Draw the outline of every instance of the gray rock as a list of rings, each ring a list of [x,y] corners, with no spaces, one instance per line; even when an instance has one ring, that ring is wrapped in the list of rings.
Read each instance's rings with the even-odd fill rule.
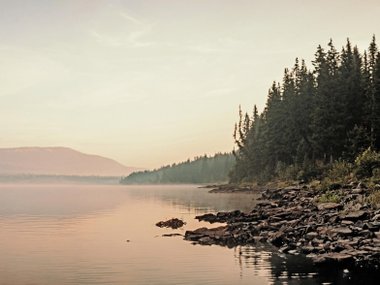
[[[346,226],[348,225],[352,225],[355,223],[353,221],[347,220],[343,220],[342,219],[341,224]]]
[[[335,228],[331,231],[334,233],[341,235],[350,235],[352,234],[352,230],[347,227],[337,227],[339,228]]]
[[[318,251],[315,247],[311,246],[305,246],[301,248],[301,252],[305,254],[316,253]]]
[[[172,219],[165,221],[161,221],[157,223],[156,224],[157,227],[165,227],[175,229],[177,229],[181,227],[186,224],[185,222],[177,218],[172,218]]]
[[[378,221],[379,220],[380,222],[380,214],[376,214],[372,219],[374,221]]]
[[[325,254],[325,257],[327,261],[331,261],[340,262],[338,263],[353,261],[353,259],[352,255],[341,253],[328,253],[330,254]]]
[[[361,194],[365,191],[364,190],[363,188],[355,188],[354,190],[353,188],[351,192],[354,194]]]
[[[213,244],[213,240],[209,237],[202,237],[204,238],[200,238],[198,241],[200,244],[205,245],[211,245]]]
[[[259,203],[250,213],[244,213],[239,211],[223,212],[216,214],[205,214],[196,218],[210,222],[226,222],[226,226],[213,229],[202,228],[194,231],[186,231],[185,239],[193,241],[198,244],[203,244],[207,245],[214,244],[231,247],[238,245],[253,244],[257,242],[270,242],[279,248],[281,252],[293,254],[304,253],[318,263],[329,263],[333,264],[351,262],[355,261],[355,266],[365,266],[370,263],[380,264],[380,210],[374,210],[367,203],[367,198],[371,191],[365,191],[365,186],[354,183],[350,185],[336,186],[338,195],[344,194],[341,203],[325,203],[315,204],[316,200],[323,194],[313,187],[296,187],[292,186],[285,189],[262,189],[262,198],[266,200]]]
[[[341,219],[354,221],[361,220],[367,217],[368,215],[369,214],[365,211],[360,210],[358,211],[354,211],[349,213],[345,215],[341,215]]]
[[[317,205],[317,207],[319,211],[326,210],[337,209],[343,207],[340,204],[336,203],[328,202],[330,203],[322,203]]]
[[[297,250],[290,250],[289,249],[288,254],[294,255],[298,255],[300,252]]]
[[[314,239],[314,238],[318,237],[318,233],[314,232],[310,232],[306,234],[306,238],[310,240]]]
[[[280,231],[279,231],[277,232],[276,232],[270,236],[269,240],[273,245],[278,246],[278,247],[283,245],[285,241],[284,240],[285,236],[284,232]]]
[[[162,237],[169,237],[180,236],[184,236],[182,234],[178,233],[171,233],[167,234],[162,234]]]

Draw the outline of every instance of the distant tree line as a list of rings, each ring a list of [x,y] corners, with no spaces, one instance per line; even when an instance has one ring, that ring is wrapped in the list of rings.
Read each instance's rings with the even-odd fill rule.
[[[294,176],[303,177],[312,176],[318,165],[328,164],[338,160],[353,161],[358,154],[369,148],[380,151],[380,55],[374,35],[367,51],[360,53],[357,46],[353,46],[349,40],[339,52],[335,47],[331,39],[326,49],[318,46],[313,62],[313,69],[308,69],[304,60],[296,59],[293,67],[285,70],[282,83],[274,82],[269,90],[265,109],[259,114],[255,105],[252,114],[244,113],[239,107],[239,122],[235,125],[234,138],[238,148],[234,153],[236,157],[236,164],[230,176],[231,182],[254,181],[267,181],[279,176],[285,172],[293,171]]]
[[[228,175],[235,163],[235,157],[230,153],[218,153],[211,157],[208,157],[207,155],[196,157],[192,160],[188,159],[187,161],[162,167],[151,171],[143,171],[135,172],[121,179],[120,183],[125,184],[147,184],[170,183],[205,183],[228,182]]]

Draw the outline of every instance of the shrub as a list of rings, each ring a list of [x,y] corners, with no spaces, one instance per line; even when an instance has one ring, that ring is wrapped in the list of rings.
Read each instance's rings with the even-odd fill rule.
[[[327,202],[339,203],[341,200],[341,196],[336,193],[335,193],[332,191],[328,191],[321,195],[317,201],[319,203],[329,203]]]
[[[308,182],[312,181],[316,179],[318,180],[322,179],[329,168],[329,166],[321,161],[317,161],[314,163],[304,163],[303,168],[303,169],[298,172],[298,179]]]
[[[376,190],[370,194],[367,199],[368,199],[368,202],[373,206],[371,207],[378,208],[380,207],[380,190]]]
[[[345,183],[351,178],[351,175],[353,171],[353,166],[352,164],[345,161],[337,161],[332,164],[331,168],[327,171],[327,176],[331,181]]]
[[[358,178],[368,178],[373,176],[378,171],[376,170],[380,168],[380,155],[379,153],[374,151],[370,148],[366,149],[363,153],[359,154],[355,160],[355,163],[356,169],[355,173]]]

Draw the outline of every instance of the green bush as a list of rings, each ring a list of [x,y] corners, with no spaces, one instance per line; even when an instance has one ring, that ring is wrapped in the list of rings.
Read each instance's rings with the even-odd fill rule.
[[[380,207],[380,190],[376,190],[370,194],[367,199],[368,199],[368,202],[373,206],[371,207],[378,208]]]
[[[332,191],[326,191],[325,193],[321,195],[317,201],[319,203],[330,203],[328,202],[339,203],[341,200],[341,196],[336,193],[335,193]]]
[[[327,176],[331,181],[336,182],[344,183],[348,182],[351,177],[353,170],[353,166],[351,163],[344,161],[337,161],[332,164],[331,168],[327,171]]]
[[[355,160],[355,166],[356,168],[355,173],[358,178],[367,178],[371,177],[375,174],[376,174],[378,170],[376,170],[380,168],[380,155],[378,152],[374,151],[370,148],[366,149],[363,153],[359,154]]]
[[[307,182],[310,182],[316,179],[320,180],[324,177],[326,172],[329,168],[329,166],[321,161],[318,161],[314,163],[304,163],[303,168],[303,169],[298,172],[298,178],[299,180],[303,180]]]

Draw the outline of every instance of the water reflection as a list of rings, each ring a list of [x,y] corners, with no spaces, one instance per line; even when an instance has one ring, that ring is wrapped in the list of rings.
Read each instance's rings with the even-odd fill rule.
[[[240,209],[243,211],[251,211],[255,204],[255,196],[247,194],[210,194],[207,189],[203,189],[193,185],[118,186],[78,185],[33,185],[0,185],[0,216],[15,216],[72,217],[102,212],[110,211],[120,206],[131,197],[135,199],[164,202],[176,207],[180,207],[185,211],[194,211],[201,213],[208,211],[222,211]]]
[[[199,189],[194,186],[80,186],[67,185],[63,186],[52,185],[14,186],[0,186],[0,284],[180,284],[342,284],[376,284],[378,272],[361,273],[351,271],[347,274],[341,269],[316,269],[310,261],[301,256],[292,256],[282,255],[272,248],[264,245],[237,247],[232,249],[216,246],[195,246],[179,237],[165,238],[161,235],[174,231],[153,226],[157,221],[172,217],[184,218],[188,223],[185,227],[176,231],[183,234],[187,230],[211,225],[199,222],[193,218],[196,214],[211,211],[222,211],[238,209],[249,212],[254,205],[254,197],[249,195],[209,194],[206,189]]]
[[[316,275],[315,268],[309,260],[301,256],[297,257],[293,256],[294,257],[287,256],[280,253],[275,249],[267,245],[258,245],[256,246],[249,246],[237,247],[235,250],[235,257],[239,264],[241,271],[251,271],[256,276],[270,276],[270,284],[301,284],[318,284],[314,278]]]
[[[75,217],[85,215],[94,214],[116,208],[124,202],[128,194],[119,187],[111,187],[87,185],[34,185],[0,185],[0,216],[16,216],[37,217],[52,217],[61,218]]]
[[[311,261],[303,255],[289,255],[280,253],[277,249],[267,245],[260,244],[256,246],[239,246],[234,249],[234,258],[238,261],[242,276],[247,274],[248,270],[255,276],[270,276],[268,284],[286,284],[291,285],[302,284],[307,285],[326,284],[352,285],[363,284],[378,284],[378,280],[380,272],[378,269],[350,268],[348,269],[343,267],[329,266],[316,267]]]
[[[257,195],[246,193],[239,194],[235,193],[234,194],[228,193],[208,193],[209,189],[199,188],[198,186],[190,185],[156,185],[152,186],[125,186],[133,197],[140,199],[153,199],[163,201],[169,203],[174,206],[181,206],[188,209],[194,209],[201,212],[208,211],[230,211],[239,209],[239,210],[247,212],[251,211],[255,207]]]

